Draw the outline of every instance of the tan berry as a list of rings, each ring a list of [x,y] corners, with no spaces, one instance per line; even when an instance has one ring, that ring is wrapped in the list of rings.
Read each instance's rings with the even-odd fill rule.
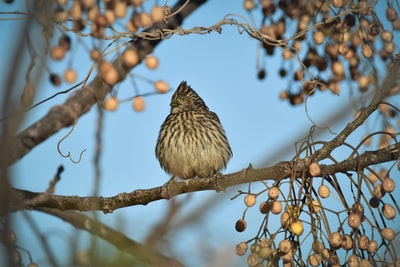
[[[145,63],[146,67],[152,70],[156,69],[158,67],[159,63],[158,59],[156,59],[158,58],[152,55],[150,55],[145,58]]]
[[[65,54],[65,51],[67,51],[60,46],[58,45],[56,46],[55,46],[51,49],[50,54],[52,59],[56,60],[60,60],[64,58]]]
[[[119,78],[119,75],[117,70],[110,62],[106,61],[102,61],[99,65],[99,73],[103,80],[105,82],[110,85],[114,85],[118,82]]]
[[[118,108],[119,104],[119,102],[116,96],[112,96],[108,98],[104,101],[103,106],[106,110],[110,111],[114,111]]]
[[[236,253],[238,256],[242,256],[246,254],[248,249],[248,246],[246,242],[240,242],[236,247]]]
[[[141,96],[136,96],[138,97],[134,97],[132,101],[133,109],[138,112],[140,112],[144,110],[145,108],[145,101],[143,97]]]
[[[358,267],[359,265],[359,260],[357,256],[358,255],[353,254],[349,256],[348,259],[348,267]]]
[[[289,251],[286,253],[285,254],[281,254],[281,258],[283,262],[284,263],[288,263],[292,261],[293,259],[293,251],[289,250],[291,251]]]
[[[95,61],[99,61],[101,58],[101,54],[99,49],[95,48],[91,50],[90,53],[90,58]]]
[[[391,31],[385,30],[381,33],[381,37],[384,42],[392,42],[393,38],[393,33]]]
[[[321,196],[319,197],[326,198],[330,196],[330,191],[329,187],[325,185],[321,185],[318,189],[318,194]]]
[[[386,192],[383,189],[383,188],[382,184],[378,184],[374,186],[373,192],[373,196],[378,199],[380,199],[384,196]]]
[[[362,259],[361,258],[359,265],[359,267],[370,267],[372,266],[370,262],[368,261],[370,260]]]
[[[250,248],[251,252],[258,252],[261,248],[259,244],[255,243],[253,244],[252,244]]]
[[[392,22],[396,20],[397,18],[397,11],[392,7],[388,7],[386,10],[386,17],[388,20],[388,21]]]
[[[367,177],[368,177],[368,180],[373,184],[378,181],[379,178],[378,177],[375,173],[371,172],[370,172]]]
[[[270,239],[264,238],[262,240],[261,238],[260,244],[261,248],[266,247],[267,247],[271,248],[272,246],[272,241]]]
[[[271,247],[267,246],[263,247],[262,246],[258,252],[258,256],[262,259],[267,259],[272,255],[272,251]]]
[[[280,252],[284,254],[288,253],[291,249],[291,242],[288,240],[281,240],[279,244],[279,248]]]
[[[124,64],[128,67],[132,67],[138,64],[139,62],[139,56],[137,51],[135,50],[137,49],[128,49],[130,50],[126,50],[123,54],[123,60]]]
[[[299,236],[304,232],[304,228],[302,222],[300,221],[295,221],[297,222],[293,222],[290,226],[290,231],[294,234],[298,236]]]
[[[146,28],[151,26],[153,22],[151,17],[150,14],[149,14],[145,12],[141,12],[140,15],[140,21],[142,26]]]
[[[280,192],[278,187],[274,186],[275,187],[271,187],[268,192],[268,197],[273,200],[277,199],[279,196],[279,194]]]
[[[127,5],[125,1],[114,1],[114,13],[117,18],[124,18],[127,12]]]
[[[371,58],[373,54],[373,50],[369,44],[365,43],[362,46],[362,52],[363,56],[367,58]]]
[[[335,8],[339,8],[343,7],[344,4],[344,0],[332,0],[330,1],[331,3]]]
[[[250,11],[254,9],[255,8],[255,4],[254,0],[244,0],[243,5],[243,6],[246,11]]]
[[[383,179],[382,183],[382,187],[384,191],[390,193],[394,191],[395,187],[395,183],[393,179],[388,177],[387,177]]]
[[[288,60],[292,58],[292,54],[289,49],[283,49],[282,54],[283,52],[283,58],[284,60]]]
[[[316,254],[320,254],[324,248],[324,247],[323,243],[318,240],[314,240],[314,241],[312,245],[312,249]]]
[[[321,203],[320,203],[316,200],[311,200],[313,201],[309,204],[310,210],[310,212],[314,213],[318,213],[320,211],[321,207]]]
[[[314,31],[313,38],[314,42],[318,45],[323,43],[324,41],[324,37],[325,37],[323,32],[321,31],[316,31],[315,33]]]
[[[396,235],[395,231],[391,228],[387,227],[388,228],[383,228],[380,232],[383,239],[390,241],[393,241],[395,239]]]
[[[154,22],[160,22],[164,20],[164,11],[162,7],[158,6],[154,6],[151,11],[151,17]]]
[[[256,196],[253,194],[249,194],[245,196],[244,201],[244,202],[247,207],[251,207],[255,205],[256,203]]]
[[[385,218],[390,220],[394,219],[396,215],[396,211],[392,205],[387,203],[385,203],[382,208],[382,212]]]
[[[282,206],[281,202],[277,201],[273,201],[271,205],[271,212],[274,214],[280,214],[282,211]]]
[[[359,214],[357,213],[351,213],[348,217],[348,224],[351,228],[356,229],[360,226],[361,222],[361,218]]]
[[[360,88],[361,91],[365,91],[365,90],[368,86],[370,82],[369,79],[369,77],[364,75],[360,75],[362,76],[359,76],[358,80],[358,84]]]
[[[73,1],[73,3],[70,11],[71,17],[72,19],[77,20],[81,18],[82,16],[82,10],[81,6],[80,1]]]
[[[322,258],[320,254],[313,254],[309,255],[308,259],[308,263],[312,266],[320,266],[321,262],[322,262]]]
[[[77,72],[73,69],[67,69],[66,71],[65,69],[64,76],[64,80],[68,83],[74,83],[76,81],[77,77]]]
[[[281,214],[280,220],[282,228],[286,230],[287,229],[289,228],[292,222],[292,219],[289,213],[287,212],[285,212]]]
[[[378,242],[374,240],[370,240],[368,243],[367,247],[367,251],[371,253],[376,253],[379,247],[378,243],[376,243]]]
[[[344,69],[343,65],[339,60],[338,62],[337,60],[333,62],[331,67],[332,69],[333,74],[340,77],[344,75]]]
[[[337,249],[338,248],[341,246],[342,242],[342,238],[339,232],[336,232],[332,233],[329,237],[329,242],[332,247]]]
[[[154,86],[157,92],[161,93],[165,93],[169,91],[169,87],[168,83],[162,80],[159,80],[154,83]]]
[[[324,248],[321,253],[321,254],[323,258],[323,259],[328,260],[330,257],[330,253],[328,249],[326,248]]]
[[[314,177],[319,176],[321,175],[321,171],[318,163],[313,162],[313,163],[310,164],[309,169],[310,175]]]
[[[346,234],[342,236],[342,242],[341,247],[346,250],[348,250],[352,249],[353,245],[353,241],[351,237],[348,235]]]

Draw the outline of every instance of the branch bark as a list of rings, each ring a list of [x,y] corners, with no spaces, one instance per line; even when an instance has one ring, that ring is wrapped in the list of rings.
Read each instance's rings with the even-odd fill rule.
[[[61,211],[69,210],[86,211],[102,211],[105,213],[110,213],[117,209],[138,205],[145,205],[149,203],[163,199],[168,199],[174,196],[191,192],[209,190],[222,191],[229,187],[241,184],[266,180],[272,180],[276,181],[287,178],[310,176],[308,169],[310,161],[306,159],[294,161],[282,161],[271,167],[259,169],[253,169],[251,165],[247,168],[235,173],[207,178],[185,180],[182,182],[172,181],[161,186],[149,189],[138,189],[128,193],[121,193],[115,196],[109,197],[97,197],[61,196],[16,189],[12,189],[11,195],[12,199],[9,211],[13,211],[23,209],[37,209],[46,208],[57,209]],[[338,173],[344,173],[361,170],[369,166],[400,159],[400,142],[382,149],[374,151],[368,151],[356,157],[347,159],[341,162],[329,165],[320,165],[321,172],[320,177],[332,175]]]

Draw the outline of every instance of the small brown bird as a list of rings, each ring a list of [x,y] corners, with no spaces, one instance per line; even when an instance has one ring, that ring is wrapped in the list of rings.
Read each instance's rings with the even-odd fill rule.
[[[180,83],[172,97],[170,105],[171,109],[170,113],[162,125],[160,130],[155,152],[162,168],[174,177],[177,177],[185,179],[197,177],[209,177],[214,175],[226,166],[232,155],[231,149],[223,128],[217,115],[209,109],[199,95],[184,81]]]

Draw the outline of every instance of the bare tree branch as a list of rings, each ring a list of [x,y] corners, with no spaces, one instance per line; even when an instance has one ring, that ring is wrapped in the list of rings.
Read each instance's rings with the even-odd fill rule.
[[[63,104],[52,107],[46,115],[38,121],[21,132],[14,138],[1,147],[0,163],[0,167],[5,167],[15,162],[20,159],[32,150],[36,146],[63,128],[70,126],[76,122],[78,118],[89,111],[91,107],[104,97],[111,89],[113,88],[102,81],[101,77],[97,76],[90,83],[79,90],[73,95],[68,98]],[[185,4],[184,8],[174,16],[169,18],[167,23],[163,22],[157,23],[149,29],[145,29],[145,32],[149,32],[158,31],[162,29],[174,29],[183,23],[184,19],[197,9],[200,6],[206,2],[206,0],[196,0],[187,2],[186,0],[179,0],[172,9],[172,13],[178,10]],[[137,39],[131,44],[136,48],[139,53],[139,63],[163,40],[160,38],[155,40]],[[119,81],[125,80],[126,75],[136,66],[128,67],[123,64],[122,56],[119,56],[112,64],[118,69],[119,77]]]
[[[167,257],[150,247],[137,242],[124,235],[119,231],[117,231],[103,224],[80,213],[73,211],[62,211],[57,209],[45,208],[40,208],[36,210],[49,214],[50,214],[62,219],[75,227],[86,231],[103,239],[116,246],[121,251],[123,251],[135,257],[138,261],[143,263],[147,266],[167,266],[178,267],[183,266],[181,263],[174,259]]]
[[[129,193],[121,193],[115,196],[109,197],[92,197],[64,196],[52,195],[44,193],[37,193],[23,190],[13,189],[11,194],[12,198],[10,210],[16,210],[30,208],[37,209],[43,207],[62,210],[76,210],[81,211],[100,210],[105,213],[109,213],[121,208],[137,205],[145,205],[151,202],[163,199],[168,199],[174,196],[191,192],[209,190],[222,191],[231,186],[263,180],[272,180],[276,181],[287,178],[294,177],[302,177],[305,173],[309,176],[308,166],[310,162],[306,160],[300,160],[295,162],[287,161],[283,161],[271,167],[259,169],[253,169],[251,165],[247,168],[235,173],[207,178],[197,179],[191,179],[180,182],[172,181],[162,186],[149,189],[139,189]],[[395,144],[380,150],[366,152],[354,158],[347,159],[341,162],[329,165],[320,165],[321,172],[320,177],[332,175],[340,172],[345,173],[353,171],[357,171],[369,166],[385,162],[396,160],[400,159],[400,143]]]

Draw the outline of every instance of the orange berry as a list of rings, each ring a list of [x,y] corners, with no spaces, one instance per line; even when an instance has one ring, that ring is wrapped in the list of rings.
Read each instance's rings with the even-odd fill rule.
[[[101,54],[99,49],[95,48],[91,50],[90,53],[90,57],[92,60],[97,61],[101,59]]]
[[[117,98],[115,97],[117,96],[112,96],[108,98],[104,101],[103,106],[106,110],[110,111],[114,111],[118,108],[119,104],[119,102]]]
[[[154,83],[154,85],[155,89],[160,93],[165,93],[169,91],[169,88],[168,83],[162,80],[159,80]]]
[[[64,80],[68,83],[72,83],[76,81],[77,77],[77,72],[73,69],[67,69],[66,71],[65,69],[64,76]]]
[[[124,52],[123,57],[124,64],[129,67],[132,67],[138,64],[139,62],[139,57],[138,52],[134,49],[129,49]]]
[[[145,63],[146,67],[152,70],[156,69],[158,67],[159,63],[159,62],[158,58],[152,55],[150,55],[145,58]]]
[[[55,60],[60,60],[64,58],[65,54],[65,48],[64,50],[61,46],[57,45],[58,46],[55,46],[51,49],[50,53],[51,57]]]
[[[164,11],[162,7],[158,6],[154,6],[151,11],[151,17],[154,22],[159,22],[163,21],[164,17]]]
[[[140,112],[144,110],[145,108],[145,101],[143,97],[141,96],[136,96],[138,97],[134,97],[132,101],[133,109],[138,112]]]
[[[325,37],[323,32],[321,31],[316,31],[315,33],[314,31],[313,38],[314,42],[318,45],[323,43],[324,41],[324,37]]]
[[[149,14],[145,12],[141,12],[140,15],[140,21],[142,26],[146,28],[146,27],[150,27],[152,24],[153,23],[152,18]]]

